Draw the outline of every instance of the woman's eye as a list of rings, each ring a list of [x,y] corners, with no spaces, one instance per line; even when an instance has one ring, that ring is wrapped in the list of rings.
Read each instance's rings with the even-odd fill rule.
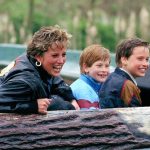
[[[56,55],[53,55],[51,56],[55,58],[59,55],[54,54]]]
[[[65,53],[61,56],[65,57],[66,55],[66,53]]]

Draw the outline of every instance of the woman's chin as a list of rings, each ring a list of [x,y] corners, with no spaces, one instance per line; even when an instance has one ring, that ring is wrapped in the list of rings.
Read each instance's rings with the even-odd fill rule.
[[[55,77],[60,76],[60,72],[56,72],[54,73],[50,74]]]

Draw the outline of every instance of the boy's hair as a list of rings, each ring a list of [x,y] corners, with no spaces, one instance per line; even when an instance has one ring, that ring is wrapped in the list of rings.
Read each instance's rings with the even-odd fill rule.
[[[109,50],[105,48],[100,45],[96,44],[92,45],[91,45],[85,48],[81,54],[80,57],[79,66],[80,64],[80,71],[81,73],[85,73],[84,66],[83,68],[84,63],[87,67],[91,67],[95,62],[100,60],[104,61],[106,60],[110,60],[110,54]]]
[[[71,35],[67,33],[64,29],[60,28],[58,25],[54,25],[56,26],[42,27],[41,29],[34,33],[34,34],[31,41],[28,45],[27,50],[27,55],[30,55],[34,57],[34,56],[39,55],[43,55],[44,52],[48,51],[49,46],[50,47],[53,49],[55,49],[57,47],[63,48],[67,48],[70,41]]]
[[[115,60],[118,67],[122,67],[121,58],[124,57],[129,58],[132,54],[134,48],[139,46],[143,46],[149,48],[149,43],[139,38],[128,38],[130,39],[125,39],[123,40],[117,45],[116,50],[116,55]]]

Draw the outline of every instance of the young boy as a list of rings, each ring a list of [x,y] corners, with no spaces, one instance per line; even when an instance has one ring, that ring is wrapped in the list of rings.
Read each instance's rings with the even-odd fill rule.
[[[73,92],[73,94],[76,99],[79,106],[81,110],[98,109],[100,108],[99,102],[99,98],[98,93],[101,87],[101,85],[106,79],[109,73],[110,55],[109,50],[108,50],[100,45],[91,45],[84,49],[80,57],[80,70],[81,74],[79,79],[78,79],[73,83],[71,84],[71,88]]]
[[[138,38],[130,38],[132,39],[127,39],[123,41],[117,46],[116,51],[116,61],[117,67],[113,73],[109,76],[103,85],[100,91],[100,97],[101,107],[104,108],[128,107],[142,106],[141,105],[140,91],[135,80],[136,77],[139,77],[144,76],[148,68],[149,64],[149,43],[142,40]]]

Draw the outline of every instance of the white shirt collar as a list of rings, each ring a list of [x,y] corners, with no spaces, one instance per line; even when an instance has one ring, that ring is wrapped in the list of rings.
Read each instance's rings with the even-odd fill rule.
[[[135,84],[137,87],[137,83],[134,77],[127,71],[122,68],[120,68],[120,69],[128,74]]]

